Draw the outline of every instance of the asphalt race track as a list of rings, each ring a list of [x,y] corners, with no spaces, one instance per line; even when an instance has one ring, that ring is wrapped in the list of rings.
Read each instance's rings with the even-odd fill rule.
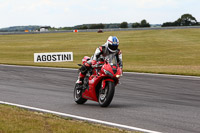
[[[124,75],[121,79],[121,84],[116,87],[116,92],[113,100],[111,104],[108,108],[102,108],[95,102],[89,101],[83,105],[77,105],[73,100],[73,90],[74,84],[77,78],[77,70],[69,69],[39,68],[41,67],[24,67],[18,66],[0,65],[0,101],[8,102],[30,106],[75,115],[121,124],[155,131],[173,133],[200,133],[200,78],[196,77],[175,76],[129,73],[124,73]]]

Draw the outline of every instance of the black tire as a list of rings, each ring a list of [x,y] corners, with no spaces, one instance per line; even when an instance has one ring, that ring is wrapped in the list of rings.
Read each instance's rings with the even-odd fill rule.
[[[106,81],[106,86],[104,90],[100,89],[99,92],[99,94],[98,101],[101,107],[105,107],[109,106],[113,98],[115,90],[115,84],[113,82],[109,81],[107,83]]]
[[[74,90],[74,101],[78,104],[83,104],[88,100],[83,98],[82,97],[82,89],[79,89],[79,84],[76,84]]]

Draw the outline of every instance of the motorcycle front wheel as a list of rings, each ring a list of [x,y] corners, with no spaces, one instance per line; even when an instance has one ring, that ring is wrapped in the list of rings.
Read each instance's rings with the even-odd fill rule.
[[[98,101],[101,107],[105,107],[109,106],[113,98],[115,90],[115,86],[114,82],[108,81],[106,82],[106,86],[103,90],[102,87],[99,91],[99,94]]]
[[[80,90],[79,84],[76,84],[74,90],[74,101],[78,104],[83,104],[88,100],[83,98],[82,97],[82,87]]]

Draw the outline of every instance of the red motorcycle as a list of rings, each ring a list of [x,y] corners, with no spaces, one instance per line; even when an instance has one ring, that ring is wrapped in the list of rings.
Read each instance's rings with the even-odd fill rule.
[[[97,62],[97,65],[93,66],[90,71],[89,69],[88,71],[85,78],[84,77],[84,82],[82,86],[80,86],[77,82],[74,89],[74,99],[77,104],[83,104],[88,100],[92,100],[98,102],[99,102],[100,106],[103,107],[108,107],[111,102],[113,98],[115,90],[115,86],[119,83],[119,79],[122,75],[122,70],[117,63],[117,61],[115,57],[113,58],[108,58],[104,60],[101,59],[101,60]],[[83,64],[89,59],[87,56],[85,56],[82,61]],[[77,64],[80,66],[82,66],[81,64]]]

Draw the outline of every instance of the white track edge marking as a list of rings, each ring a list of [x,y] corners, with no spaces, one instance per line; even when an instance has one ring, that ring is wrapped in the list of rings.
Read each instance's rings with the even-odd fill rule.
[[[79,116],[63,113],[49,110],[37,108],[24,105],[23,105],[12,103],[1,101],[0,100],[0,104],[9,105],[18,107],[31,110],[47,113],[48,113],[61,116],[66,117],[72,118],[75,119],[87,121],[101,124],[115,127],[126,129],[137,131],[139,131],[147,133],[162,133],[160,132],[149,130],[144,129],[130,126],[124,125],[119,124],[105,121],[93,119]]]

